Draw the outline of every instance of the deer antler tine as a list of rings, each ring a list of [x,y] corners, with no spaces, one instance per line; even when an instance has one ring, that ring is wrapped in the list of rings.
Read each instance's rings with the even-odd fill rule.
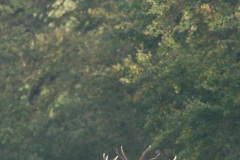
[[[125,154],[122,146],[121,145],[121,149],[122,155],[124,159],[124,160],[128,160]]]
[[[151,144],[142,154],[139,160],[143,160],[144,157],[149,150],[150,150],[151,146]]]
[[[116,147],[116,152],[119,158],[120,156],[121,160],[125,160],[124,159],[119,153],[117,148]]]
[[[160,153],[159,153],[154,157],[149,160],[156,160],[160,155]]]
[[[177,156],[175,156],[173,160],[176,160]]]
[[[117,156],[112,160],[117,160],[118,158],[118,156]]]
[[[103,153],[103,160],[108,160],[108,156],[105,155],[105,153]]]

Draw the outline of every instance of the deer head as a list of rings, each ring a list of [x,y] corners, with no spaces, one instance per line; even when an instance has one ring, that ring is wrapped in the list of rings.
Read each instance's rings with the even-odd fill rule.
[[[117,156],[112,160],[118,160],[116,159],[121,158],[121,160],[128,160],[125,154],[122,145],[121,148],[121,153],[118,152],[118,149],[116,149]],[[139,160],[143,160],[143,159],[148,151],[150,150],[151,146],[151,145],[145,150],[144,150],[140,158],[139,159]],[[155,160],[159,157],[160,153],[158,153],[155,157],[148,159],[151,160]],[[108,160],[108,157],[104,152],[103,156],[103,160]],[[176,160],[177,157],[175,156],[176,157],[172,160]]]

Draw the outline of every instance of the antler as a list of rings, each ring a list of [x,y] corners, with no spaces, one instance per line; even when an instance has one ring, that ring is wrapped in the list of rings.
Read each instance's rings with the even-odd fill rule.
[[[121,147],[121,155],[118,151],[118,149],[116,149],[117,156],[112,160],[117,160],[119,156],[121,159],[122,160],[128,160],[126,156],[122,146]],[[139,160],[143,160],[143,159],[145,156],[148,151],[149,153],[149,151],[151,147],[151,144],[142,154],[140,158],[139,159]],[[160,154],[159,152],[156,156],[148,160],[156,160],[160,155]],[[103,160],[108,160],[108,156],[105,155],[105,152],[103,155]],[[177,156],[175,156],[173,160],[176,160]]]
[[[126,156],[122,146],[121,147],[121,155],[118,151],[118,149],[116,149],[116,152],[118,156],[119,158],[120,156],[121,160],[128,160]],[[148,151],[150,150],[151,146],[151,144],[142,154],[139,160],[143,160],[143,159]],[[160,154],[159,152],[156,156],[148,160],[156,160]]]
[[[150,150],[151,146],[150,144],[149,146],[142,154],[139,160],[143,160],[143,159],[148,151]],[[156,156],[148,160],[156,160],[160,155],[160,154],[159,152]]]
[[[103,160],[108,160],[108,156],[105,155],[105,153],[103,153]],[[117,160],[118,158],[118,156],[117,156],[112,160]]]
[[[103,160],[108,160],[108,156],[105,155],[105,153],[103,153]]]
[[[119,153],[117,148],[116,147],[116,152],[118,156],[119,157],[123,160],[128,160],[126,156],[122,146],[121,147],[121,154]]]

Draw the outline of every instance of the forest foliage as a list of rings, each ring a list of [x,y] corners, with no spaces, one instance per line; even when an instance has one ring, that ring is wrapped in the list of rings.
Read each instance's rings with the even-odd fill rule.
[[[102,153],[107,152],[113,157],[115,148],[123,145],[127,152],[128,157],[134,159],[149,144],[153,144],[153,150],[160,149],[162,159],[171,159],[177,154],[178,159],[199,160],[237,160],[240,156],[239,150],[240,128],[240,23],[240,3],[236,0],[197,0],[193,1],[181,0],[44,0],[28,1],[24,0],[2,0],[0,4],[0,103],[0,155],[2,160],[63,160],[70,159],[74,160],[85,159],[92,160],[101,159]]]

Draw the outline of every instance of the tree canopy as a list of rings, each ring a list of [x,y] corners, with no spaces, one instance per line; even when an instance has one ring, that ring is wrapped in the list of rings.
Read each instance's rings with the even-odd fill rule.
[[[1,90],[0,97],[1,106],[0,111],[0,154],[2,160],[44,160],[87,159],[91,160],[100,159],[103,152],[114,154],[114,148],[123,145],[129,153],[128,157],[134,159],[148,144],[153,144],[153,149],[159,149],[161,153],[161,158],[170,159],[176,155],[179,159],[200,160],[206,159],[223,160],[237,159],[240,155],[239,151],[240,127],[240,46],[240,6],[238,0],[198,0],[194,1],[180,0],[149,0],[145,1],[129,0],[110,1],[106,0],[93,0],[89,1],[79,0],[38,0],[34,1],[16,0],[9,0],[0,2],[0,86]]]

